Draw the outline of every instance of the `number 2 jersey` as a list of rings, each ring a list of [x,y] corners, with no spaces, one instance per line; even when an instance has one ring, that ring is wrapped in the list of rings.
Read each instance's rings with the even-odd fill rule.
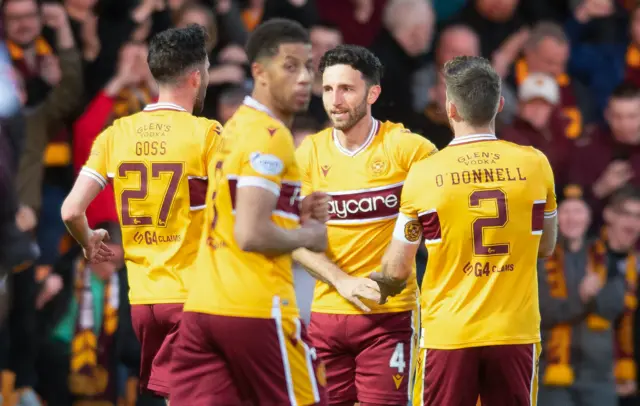
[[[158,103],[147,106],[142,112],[118,120],[98,136],[93,145],[90,157],[80,173],[94,179],[103,186],[112,181],[122,233],[123,244],[130,288],[129,297],[132,304],[179,303],[185,302],[192,264],[196,258],[204,217],[205,197],[207,185],[207,164],[216,147],[221,129],[219,122],[194,116],[179,106],[169,103]]]
[[[407,178],[402,195],[400,214],[393,237],[406,242],[405,229],[419,226],[423,233],[428,251],[428,263],[421,289],[422,335],[421,345],[426,348],[445,349],[512,344],[529,344],[540,342],[540,320],[536,266],[544,218],[556,216],[556,203],[553,174],[547,158],[536,149],[498,140],[492,135],[473,135],[453,139],[449,146],[430,158],[414,165]]]
[[[343,148],[331,128],[306,138],[295,153],[301,169],[302,183],[302,195],[307,195],[315,191],[327,192],[332,198],[328,226],[329,247],[326,254],[341,269],[352,276],[365,277],[379,269],[383,254],[391,238],[400,206],[400,195],[407,173],[412,165],[436,152],[436,147],[426,139],[409,131],[399,124],[374,120],[368,138],[358,150],[350,151]],[[314,312],[341,314],[361,314],[362,311],[343,298],[333,286],[317,281],[312,308]],[[367,303],[371,308],[371,313],[381,313],[417,310],[417,288],[415,272],[413,272],[407,288],[399,295],[390,299],[387,304],[381,306],[376,303]],[[420,238],[420,233],[414,233],[415,238]]]
[[[236,317],[263,318],[281,317],[299,317],[294,288],[291,253],[271,256],[260,253],[242,251],[235,241],[234,232],[236,191],[244,187],[259,187],[277,196],[276,206],[272,212],[271,219],[276,226],[286,229],[299,228],[299,205],[300,181],[292,135],[286,126],[271,114],[267,108],[251,97],[247,97],[242,105],[225,125],[222,135],[222,144],[219,151],[209,165],[210,186],[207,195],[207,217],[197,265],[197,279],[193,284],[184,307],[185,311]]]

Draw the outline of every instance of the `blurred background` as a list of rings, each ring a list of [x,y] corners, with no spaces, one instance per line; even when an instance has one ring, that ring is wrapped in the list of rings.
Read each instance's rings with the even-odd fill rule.
[[[640,231],[640,113],[640,2],[632,0],[68,0],[60,1],[4,0],[0,2],[0,214],[0,335],[1,405],[161,405],[163,401],[136,394],[139,346],[130,326],[126,279],[112,189],[107,187],[86,212],[91,225],[111,229],[112,247],[120,253],[111,263],[85,267],[80,249],[72,243],[60,218],[60,207],[97,135],[117,118],[140,111],[157,98],[157,88],[146,65],[147,41],[156,32],[195,23],[204,26],[210,34],[210,82],[203,115],[225,122],[251,91],[252,83],[243,46],[250,32],[261,22],[277,16],[295,19],[310,30],[315,65],[324,52],[344,42],[369,47],[385,65],[381,96],[372,111],[377,119],[400,122],[444,149],[452,138],[444,108],[445,91],[440,69],[447,60],[459,55],[481,55],[490,60],[503,79],[504,110],[498,116],[498,138],[541,149],[554,169],[560,204],[560,242],[554,258],[539,264],[544,354],[541,363],[541,406],[639,404],[636,372],[640,318],[636,309],[638,268],[634,253]],[[329,125],[322,103],[321,76],[316,76],[309,113],[297,117],[292,128],[296,143]],[[296,282],[303,317],[308,317],[314,281],[298,268]],[[419,253],[418,272],[424,268],[426,252]],[[595,323],[591,316],[604,318],[607,323]]]

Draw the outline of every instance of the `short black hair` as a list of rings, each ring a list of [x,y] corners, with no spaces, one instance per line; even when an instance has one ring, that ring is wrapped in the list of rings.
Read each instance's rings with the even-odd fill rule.
[[[336,65],[347,65],[362,73],[365,80],[369,85],[379,85],[383,75],[383,66],[379,59],[370,51],[366,48],[355,45],[346,44],[340,45],[333,49],[326,52],[322,57],[319,64],[319,72],[322,76],[326,68]]]
[[[156,81],[160,84],[167,84],[172,83],[191,69],[205,62],[208,56],[206,51],[207,35],[203,27],[194,24],[184,28],[173,28],[160,32],[151,39],[147,61],[151,72]]]
[[[640,88],[631,82],[626,81],[616,86],[611,94],[610,99],[632,99],[640,97]]]
[[[618,209],[626,203],[632,201],[640,202],[640,190],[637,186],[631,185],[625,185],[613,192],[608,201],[608,206],[614,208]]]
[[[292,20],[280,18],[273,18],[259,25],[250,35],[246,45],[246,52],[250,64],[259,59],[266,57],[271,58],[278,54],[280,46],[284,44],[298,43],[309,44],[310,40],[308,32],[300,23]]]

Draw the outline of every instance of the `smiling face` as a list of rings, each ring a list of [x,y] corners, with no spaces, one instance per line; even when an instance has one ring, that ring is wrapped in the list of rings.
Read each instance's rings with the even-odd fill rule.
[[[339,130],[344,131],[349,129],[356,125],[359,121],[370,114],[370,107],[378,98],[380,91],[380,85],[369,85],[361,72],[348,65],[339,64],[327,67],[324,71],[323,78],[323,101],[324,107],[334,127]]]
[[[311,90],[311,84],[313,77],[313,70],[311,50],[311,45],[302,43],[280,44],[277,55],[257,63],[262,66],[257,75],[257,80],[267,85],[277,107],[281,111],[292,114],[306,111],[310,100]]]

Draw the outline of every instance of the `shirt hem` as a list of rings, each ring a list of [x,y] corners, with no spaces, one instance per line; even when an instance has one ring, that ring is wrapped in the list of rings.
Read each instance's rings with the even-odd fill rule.
[[[160,304],[172,304],[185,303],[186,301],[186,296],[181,298],[158,299],[146,299],[136,300],[130,299],[130,304],[133,305],[137,305]]]
[[[270,307],[268,312],[252,310],[252,309],[243,310],[233,309],[234,310],[221,308],[217,309],[206,308],[195,306],[189,306],[185,305],[183,312],[188,312],[208,314],[212,315],[230,317],[254,318],[267,319],[273,319]],[[280,308],[282,316],[300,318],[300,314],[298,310],[287,310]]]
[[[332,308],[319,308],[311,307],[311,313],[335,314],[352,315],[365,315],[376,314],[397,313],[414,311],[418,310],[416,306],[408,306],[405,308],[383,309],[373,309],[368,312],[357,310],[344,310]]]
[[[497,339],[481,341],[475,341],[452,344],[432,343],[425,341],[420,347],[425,349],[448,350],[479,347],[506,345],[512,345],[535,344],[541,342],[541,338],[537,336],[535,337],[513,338]]]

